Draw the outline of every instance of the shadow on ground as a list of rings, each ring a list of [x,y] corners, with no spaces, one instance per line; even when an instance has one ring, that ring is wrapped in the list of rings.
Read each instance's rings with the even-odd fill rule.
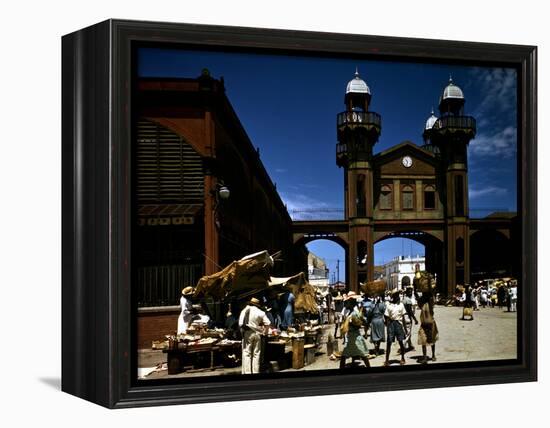
[[[48,386],[57,390],[61,390],[61,379],[56,377],[43,377],[38,379],[39,381]]]

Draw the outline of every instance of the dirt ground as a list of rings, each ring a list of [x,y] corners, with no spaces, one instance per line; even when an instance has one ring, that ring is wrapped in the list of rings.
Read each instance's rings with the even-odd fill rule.
[[[439,340],[436,345],[436,352],[437,362],[430,362],[427,364],[443,364],[453,362],[484,361],[488,360],[511,359],[516,358],[517,346],[517,313],[497,308],[482,308],[474,313],[474,321],[461,320],[462,308],[458,307],[451,307],[435,306],[435,317],[439,332]],[[326,352],[326,341],[329,333],[334,335],[334,325],[326,325],[321,345],[318,351],[314,362],[305,366],[302,370],[321,370],[338,369],[339,361],[330,359]],[[240,373],[241,367],[235,367],[191,373],[183,373],[175,375],[168,375],[167,370],[162,370],[148,374],[144,379],[167,379],[184,377],[211,376]],[[166,354],[156,350],[140,350],[138,354],[138,368],[154,367],[166,362]],[[412,344],[416,349],[408,351],[406,355],[406,365],[419,364],[418,360],[422,355],[421,347],[417,345],[417,338],[418,326],[413,325]],[[393,343],[390,361],[393,364],[399,364],[399,344]],[[371,354],[370,363],[373,367],[382,366],[385,359],[384,355],[375,356]],[[343,349],[342,339],[338,339],[337,344],[339,351]],[[352,363],[360,367],[363,363],[359,361]],[[294,371],[283,366],[281,371]],[[369,349],[373,350],[373,345],[368,341]],[[351,366],[352,362],[348,358],[347,367]],[[287,353],[292,350],[287,346]],[[386,349],[384,343],[381,350]],[[428,350],[429,357],[432,351]]]

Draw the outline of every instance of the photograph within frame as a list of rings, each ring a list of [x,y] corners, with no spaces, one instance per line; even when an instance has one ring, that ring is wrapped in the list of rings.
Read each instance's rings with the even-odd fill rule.
[[[349,393],[537,381],[537,162],[537,47],[529,46],[280,30],[124,20],[108,20],[64,36],[62,40],[62,210],[63,214],[62,247],[62,391],[110,408],[309,396]],[[197,377],[185,379],[137,380],[138,305],[132,283],[135,217],[132,196],[132,157],[135,90],[132,77],[136,70],[134,46],[145,46],[287,55],[342,58],[360,61],[366,59],[441,64],[511,67],[518,71],[518,209],[521,213],[521,281],[524,286],[518,289],[518,359],[469,363],[419,364],[366,370],[359,366],[338,370],[279,372],[269,374]],[[360,69],[361,76],[375,90],[367,71]],[[345,82],[351,79],[345,69]]]
[[[233,378],[239,373],[274,377],[302,371],[339,370],[342,350],[352,360],[341,373],[390,365],[455,366],[518,362],[519,354],[517,308],[521,226],[517,213],[517,167],[518,97],[517,69],[511,67],[300,56],[142,46],[135,50],[134,153],[135,212],[133,289],[137,306],[138,378],[151,380]],[[259,304],[275,328],[257,342],[257,354],[249,370],[242,369],[242,346],[238,315]],[[330,271],[325,257],[307,255],[303,245],[323,238],[346,248],[334,257]],[[400,290],[408,322],[383,321],[391,313],[390,292]],[[348,317],[360,326],[351,333],[357,346],[343,346],[340,327]],[[295,298],[297,324],[283,325],[288,295]],[[393,346],[394,352],[383,357],[388,335],[403,339],[406,348],[399,359],[399,340]],[[439,330],[446,332],[436,360],[423,347],[434,349]],[[182,328],[184,308],[197,318],[189,333]],[[319,244],[316,249],[332,256],[335,250]],[[338,272],[329,288],[329,271]],[[414,313],[417,299],[425,310]],[[386,282],[380,299],[379,278]],[[325,312],[314,306],[323,300]],[[369,343],[364,341],[366,327],[370,333]],[[423,113],[417,104],[428,105]],[[249,306],[251,296],[259,299]]]

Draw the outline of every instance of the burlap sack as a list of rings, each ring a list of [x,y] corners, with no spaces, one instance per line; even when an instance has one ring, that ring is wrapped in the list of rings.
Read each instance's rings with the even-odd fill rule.
[[[435,285],[433,276],[430,273],[426,272],[421,272],[420,274],[420,278],[415,278],[413,282],[414,287],[417,291],[424,292],[428,292],[432,291],[432,290]]]
[[[373,296],[383,295],[386,289],[386,282],[382,280],[377,280],[375,281],[370,281],[363,284],[361,284],[361,290],[366,294],[370,296],[375,297]]]

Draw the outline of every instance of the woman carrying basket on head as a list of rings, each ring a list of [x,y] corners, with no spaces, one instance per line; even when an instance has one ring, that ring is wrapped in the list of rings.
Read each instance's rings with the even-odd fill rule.
[[[381,342],[386,340],[384,315],[386,311],[386,305],[383,298],[385,290],[387,285],[385,281],[379,280],[365,283],[364,286],[365,294],[373,298],[369,303],[369,305],[365,307],[366,311],[365,315],[367,319],[367,323],[370,327],[370,341],[374,344],[375,348],[374,352],[376,357],[379,355]]]
[[[375,354],[377,357],[380,353],[380,346],[381,342],[385,341],[385,329],[384,314],[386,310],[386,306],[385,303],[380,296],[375,296],[373,301],[368,309],[366,314],[368,323],[370,326],[370,339],[375,347]]]
[[[424,292],[419,302],[421,310],[420,317],[420,328],[418,334],[418,344],[422,346],[423,356],[419,363],[426,364],[427,362],[427,346],[431,346],[432,358],[431,357],[432,362],[436,362],[435,349],[435,344],[438,339],[438,332],[437,325],[434,318],[434,307],[432,293],[430,292]]]

